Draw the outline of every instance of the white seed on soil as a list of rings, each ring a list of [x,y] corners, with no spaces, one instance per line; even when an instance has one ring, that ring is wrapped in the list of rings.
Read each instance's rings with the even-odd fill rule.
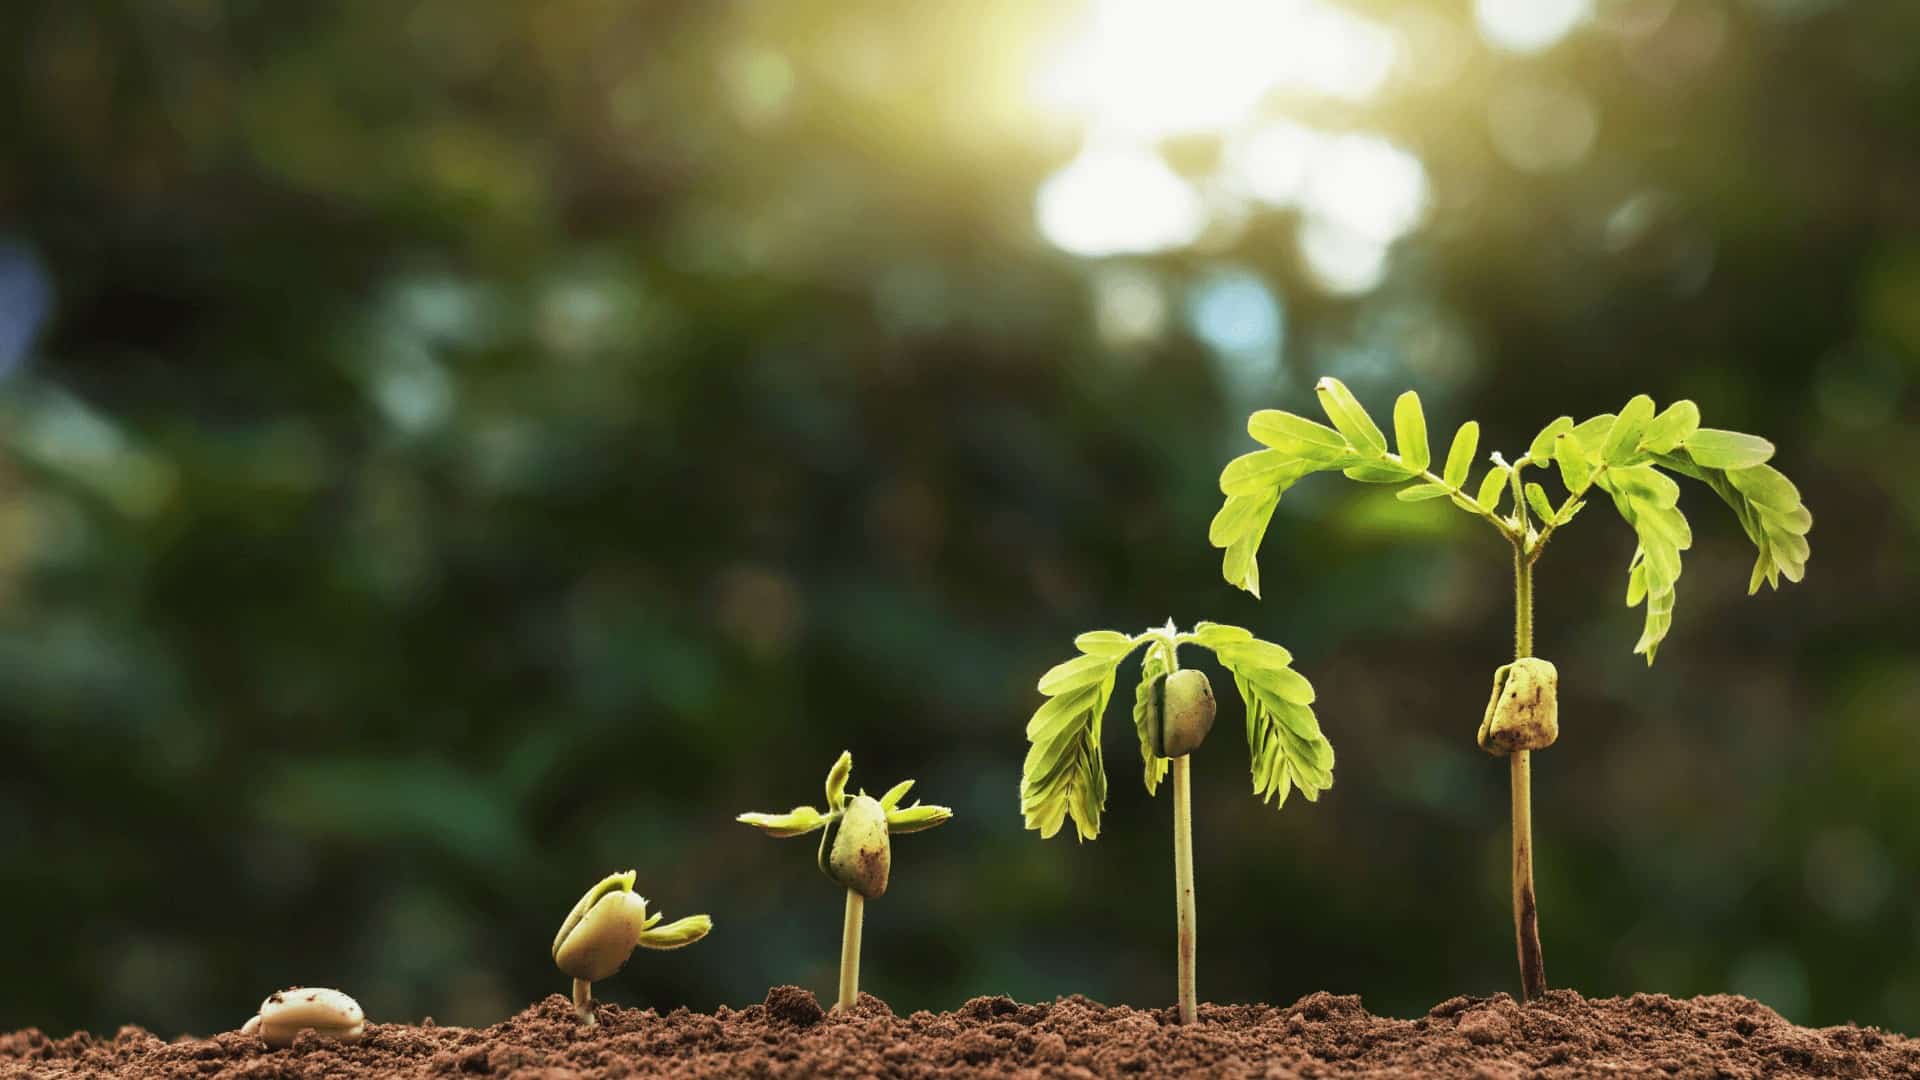
[[[257,1033],[269,1046],[285,1048],[292,1045],[301,1030],[313,1030],[319,1037],[345,1042],[359,1042],[365,1035],[365,1015],[356,1001],[340,991],[326,988],[291,988],[271,994],[262,1004],[258,1015],[242,1028],[242,1032]]]

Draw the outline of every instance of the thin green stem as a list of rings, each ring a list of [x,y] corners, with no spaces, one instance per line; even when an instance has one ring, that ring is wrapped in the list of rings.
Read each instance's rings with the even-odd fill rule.
[[[836,1009],[850,1009],[857,1003],[862,931],[863,927],[864,897],[850,888],[847,892],[838,996]]]
[[[1539,936],[1537,903],[1533,871],[1530,750],[1519,750],[1509,755],[1511,788],[1512,846],[1512,893],[1517,957],[1521,972],[1523,1000],[1539,998],[1546,990],[1544,959]],[[1525,659],[1533,655],[1532,568],[1538,549],[1531,555],[1516,543],[1514,556],[1515,578],[1515,659]]]
[[[1196,959],[1196,907],[1193,866],[1190,756],[1182,755],[1171,760],[1172,790],[1174,809],[1174,866],[1176,883],[1177,933],[1177,985],[1180,1022],[1194,1023],[1197,1016],[1195,963]],[[1177,641],[1170,636],[1164,638],[1168,674],[1178,670]]]
[[[1193,1024],[1197,1017],[1196,966],[1196,905],[1192,851],[1190,755],[1183,755],[1172,760],[1172,789],[1174,805],[1174,856],[1176,884],[1179,1016],[1183,1024]]]
[[[592,1005],[591,982],[576,978],[572,982],[572,999],[578,1016],[583,1026],[592,1027],[598,1023]]]
[[[1559,523],[1550,521],[1543,524],[1534,540],[1529,556],[1529,562],[1536,563],[1548,540],[1559,527]],[[1595,485],[1600,475],[1607,471],[1608,465],[1603,462],[1594,466],[1586,484],[1577,491],[1570,491],[1567,503],[1586,497]]]

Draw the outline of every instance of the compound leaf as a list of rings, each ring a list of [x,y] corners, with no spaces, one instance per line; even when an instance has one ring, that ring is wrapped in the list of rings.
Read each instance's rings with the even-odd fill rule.
[[[1053,667],[1040,681],[1039,690],[1049,698],[1032,715],[1026,728],[1030,746],[1023,767],[1021,794],[1025,826],[1051,838],[1070,817],[1081,840],[1097,838],[1107,790],[1100,744],[1100,718],[1111,696],[1118,665],[1139,640],[1111,631],[1096,631],[1076,639],[1083,654]],[[924,828],[940,822],[913,817],[906,820],[914,828]],[[913,814],[921,809],[917,807],[897,813]]]

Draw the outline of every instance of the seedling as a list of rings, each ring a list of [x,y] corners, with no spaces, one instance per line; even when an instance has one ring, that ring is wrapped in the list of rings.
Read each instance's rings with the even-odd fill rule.
[[[336,989],[295,987],[273,993],[264,1000],[257,1014],[248,1020],[241,1030],[245,1034],[257,1035],[271,1047],[280,1048],[290,1047],[301,1030],[311,1030],[324,1039],[348,1043],[359,1042],[365,1035],[365,1018],[362,1009],[353,998]]]
[[[1399,485],[1399,500],[1444,499],[1489,523],[1512,547],[1515,599],[1515,661],[1498,669],[1477,739],[1485,751],[1508,758],[1511,782],[1513,911],[1523,994],[1532,999],[1546,990],[1532,869],[1530,752],[1550,746],[1558,736],[1557,670],[1533,654],[1532,569],[1555,533],[1575,517],[1595,491],[1604,493],[1638,538],[1627,572],[1626,606],[1644,606],[1644,630],[1634,649],[1651,664],[1671,625],[1682,553],[1693,543],[1689,523],[1678,507],[1679,487],[1668,472],[1702,481],[1727,503],[1758,551],[1748,590],[1803,578],[1812,518],[1793,483],[1767,463],[1775,449],[1757,436],[1700,427],[1698,406],[1683,399],[1658,412],[1651,397],[1635,396],[1616,414],[1601,414],[1579,423],[1564,415],[1545,427],[1516,461],[1508,462],[1497,451],[1477,485],[1468,483],[1480,428],[1473,420],[1460,425],[1439,474],[1432,471],[1426,424],[1417,394],[1402,393],[1393,409],[1397,452],[1388,452],[1385,436],[1345,385],[1324,377],[1315,389],[1333,428],[1277,409],[1255,412],[1248,421],[1249,434],[1266,447],[1229,462],[1219,481],[1226,501],[1211,523],[1210,541],[1224,550],[1223,573],[1229,582],[1258,596],[1261,587],[1256,555],[1278,501],[1289,487],[1309,473],[1336,470],[1360,482]],[[1524,479],[1525,469],[1555,466],[1565,496],[1555,503],[1542,484]]]
[[[1047,671],[1037,689],[1048,698],[1028,722],[1026,733],[1031,745],[1024,764],[1021,797],[1025,825],[1050,839],[1070,817],[1082,841],[1098,837],[1107,791],[1100,736],[1101,720],[1112,694],[1120,662],[1142,645],[1146,646],[1133,712],[1144,768],[1143,781],[1150,796],[1171,770],[1173,781],[1179,1012],[1182,1023],[1193,1023],[1197,1009],[1195,980],[1196,908],[1193,874],[1189,756],[1210,732],[1217,707],[1205,673],[1179,666],[1177,650],[1183,643],[1206,647],[1233,677],[1245,706],[1254,795],[1281,807],[1294,787],[1312,802],[1331,784],[1334,756],[1311,707],[1316,696],[1309,682],[1291,668],[1291,653],[1238,627],[1202,622],[1185,635],[1170,623],[1134,636],[1107,630],[1084,633],[1074,640],[1080,655]]]
[[[899,806],[915,781],[905,779],[876,800],[863,790],[851,796],[845,791],[852,767],[850,751],[841,753],[826,777],[826,811],[798,805],[785,814],[742,813],[736,819],[782,839],[825,829],[816,858],[821,871],[847,890],[837,1008],[851,1008],[857,1001],[864,900],[881,896],[889,885],[892,835],[916,832],[943,824],[953,816],[949,807],[919,804]]]
[[[586,892],[568,914],[553,943],[553,957],[560,970],[573,979],[572,998],[582,1025],[591,1027],[597,1023],[592,1006],[591,983],[613,976],[627,961],[637,946],[661,951],[684,947],[705,937],[713,926],[710,917],[704,914],[687,917],[660,927],[661,914],[648,915],[645,899],[632,890],[638,873],[631,870],[610,875]]]

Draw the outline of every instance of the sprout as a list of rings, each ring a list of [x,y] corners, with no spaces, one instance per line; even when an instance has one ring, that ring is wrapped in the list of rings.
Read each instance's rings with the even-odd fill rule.
[[[1359,482],[1396,485],[1401,501],[1443,499],[1490,524],[1513,548],[1515,662],[1500,668],[1477,738],[1485,750],[1508,759],[1511,785],[1513,914],[1523,998],[1537,998],[1546,988],[1532,869],[1531,752],[1552,745],[1558,734],[1557,671],[1533,652],[1533,567],[1556,532],[1602,492],[1634,533],[1637,544],[1627,569],[1626,605],[1644,608],[1644,630],[1634,649],[1651,664],[1672,623],[1682,553],[1692,546],[1692,529],[1678,506],[1680,490],[1671,473],[1701,481],[1727,503],[1758,552],[1748,590],[1803,578],[1812,518],[1792,481],[1769,465],[1773,444],[1756,436],[1701,427],[1698,406],[1682,399],[1657,412],[1652,398],[1636,395],[1616,414],[1601,414],[1579,423],[1561,416],[1539,432],[1523,455],[1511,462],[1497,452],[1477,484],[1468,484],[1480,435],[1477,421],[1461,424],[1438,471],[1434,471],[1424,414],[1417,393],[1402,393],[1393,410],[1395,452],[1389,452],[1387,438],[1345,384],[1323,377],[1315,390],[1332,427],[1279,410],[1259,410],[1248,419],[1248,434],[1265,447],[1229,462],[1219,479],[1225,502],[1211,523],[1209,540],[1224,551],[1223,574],[1229,582],[1259,596],[1257,552],[1279,500],[1287,489],[1309,473],[1336,470]],[[1566,495],[1557,504],[1541,483],[1524,479],[1528,467],[1557,478]]]
[[[271,1047],[282,1048],[290,1047],[301,1030],[313,1030],[320,1038],[349,1043],[359,1042],[365,1035],[365,1018],[362,1009],[353,998],[336,989],[295,987],[276,992],[264,1000],[257,1014],[243,1025],[241,1033],[258,1035]]]
[[[713,926],[710,917],[704,914],[687,917],[660,927],[661,914],[647,914],[646,900],[632,891],[638,872],[631,870],[610,875],[586,892],[568,914],[553,943],[553,959],[560,970],[573,979],[573,1001],[582,1024],[592,1026],[597,1022],[592,1009],[591,983],[613,976],[627,961],[636,947],[663,950],[682,948],[705,937]]]
[[[1107,788],[1100,747],[1100,725],[1122,660],[1143,644],[1142,677],[1135,694],[1134,719],[1144,765],[1144,783],[1150,795],[1171,770],[1173,783],[1179,1013],[1182,1023],[1193,1023],[1198,1011],[1195,975],[1197,920],[1193,868],[1189,755],[1203,743],[1213,727],[1217,704],[1209,681],[1202,671],[1179,668],[1177,647],[1189,643],[1207,648],[1231,675],[1245,705],[1254,795],[1282,804],[1296,786],[1310,802],[1331,785],[1334,756],[1311,707],[1315,694],[1309,682],[1291,668],[1291,653],[1238,627],[1203,622],[1184,635],[1172,623],[1132,636],[1113,631],[1092,631],[1074,639],[1080,655],[1047,671],[1037,686],[1048,699],[1033,715],[1025,730],[1031,745],[1025,761],[1021,793],[1026,826],[1051,838],[1070,817],[1081,840],[1097,838]]]
[[[892,835],[919,831],[941,825],[953,816],[949,808],[918,803],[903,808],[899,805],[914,784],[912,780],[902,781],[877,799],[862,791],[849,796],[845,790],[852,766],[851,752],[842,752],[826,778],[826,811],[800,805],[783,814],[745,812],[736,819],[781,839],[824,829],[816,864],[826,876],[847,890],[839,989],[837,1008],[849,1008],[857,1001],[864,900],[883,895],[889,886]]]

